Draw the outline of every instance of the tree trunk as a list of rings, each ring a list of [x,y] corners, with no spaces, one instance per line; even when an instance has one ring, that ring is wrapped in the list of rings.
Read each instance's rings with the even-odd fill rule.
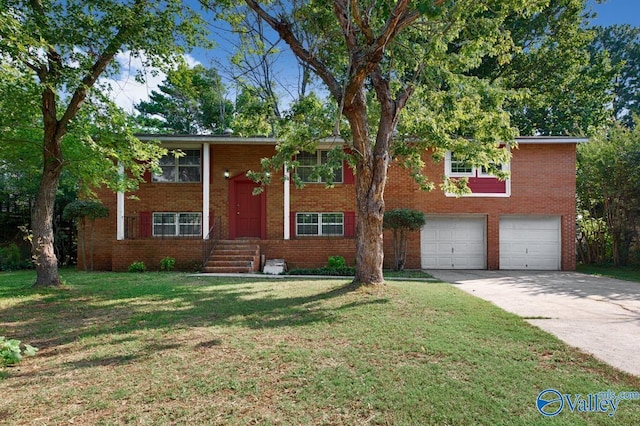
[[[32,212],[32,230],[33,234],[32,245],[32,252],[37,274],[35,286],[57,286],[61,284],[58,272],[57,258],[54,249],[54,243],[53,220],[55,199],[62,169],[60,142],[45,135],[44,146],[44,164],[42,176]]]
[[[356,230],[356,267],[354,285],[384,285],[383,270],[383,264],[384,258],[383,241],[384,192],[386,183],[389,160],[388,148],[393,128],[391,120],[386,119],[384,112],[380,124],[375,144],[369,138],[367,111],[364,90],[360,90],[352,102],[344,107],[344,114],[349,122],[353,135],[353,142],[355,150],[358,154],[356,169],[356,204],[358,219]]]
[[[48,87],[43,93],[42,100],[42,107],[44,126],[43,149],[43,171],[38,191],[32,211],[32,256],[35,263],[37,275],[35,285],[44,287],[61,285],[58,270],[57,259],[54,248],[54,240],[53,223],[55,199],[58,188],[63,165],[61,141],[66,130],[65,126],[61,126],[56,117],[56,100],[55,93]]]

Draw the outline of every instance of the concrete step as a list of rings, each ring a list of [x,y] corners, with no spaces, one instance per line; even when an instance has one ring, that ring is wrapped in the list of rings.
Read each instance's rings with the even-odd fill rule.
[[[250,273],[254,272],[251,267],[207,267],[205,266],[202,270],[202,272],[207,273]]]
[[[201,271],[211,273],[249,273],[258,271],[260,264],[260,246],[254,241],[223,240],[217,243],[213,252]]]

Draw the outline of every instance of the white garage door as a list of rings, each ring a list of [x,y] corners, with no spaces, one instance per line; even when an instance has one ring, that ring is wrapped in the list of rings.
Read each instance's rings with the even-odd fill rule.
[[[560,244],[561,238],[560,217],[500,217],[500,269],[560,270]]]
[[[486,221],[485,216],[473,217],[439,217],[427,216],[425,225],[421,231],[421,268],[426,269],[486,269],[486,241],[485,237]]]

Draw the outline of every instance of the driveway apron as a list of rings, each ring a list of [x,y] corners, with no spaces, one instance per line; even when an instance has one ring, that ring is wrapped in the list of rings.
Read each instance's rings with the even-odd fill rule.
[[[573,272],[525,271],[478,271],[436,270],[428,272],[436,277],[457,287],[466,292],[490,302],[507,311],[523,317],[530,323],[556,336],[565,342],[623,371],[640,377],[640,283],[631,282]]]

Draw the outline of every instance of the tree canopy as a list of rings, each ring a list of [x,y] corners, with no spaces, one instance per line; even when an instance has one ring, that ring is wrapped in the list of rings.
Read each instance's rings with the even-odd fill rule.
[[[163,83],[158,86],[159,91],[152,90],[149,101],[142,101],[134,106],[141,114],[141,120],[143,127],[163,132],[183,134],[222,134],[224,130],[229,127],[233,114],[233,103],[226,98],[226,90],[215,68],[207,68],[198,64],[191,68],[186,64],[179,64],[177,68],[169,70]]]
[[[517,27],[514,22],[542,21],[572,7],[584,7],[584,0],[563,1],[558,9],[546,1],[496,0],[481,2],[471,0],[375,1],[353,1],[339,0],[329,3],[314,0],[289,2],[246,0],[244,7],[235,2],[211,2],[212,7],[225,7],[226,17],[254,15],[270,27],[300,61],[323,82],[335,105],[334,126],[323,126],[323,137],[339,136],[346,142],[351,163],[356,171],[357,226],[356,237],[356,283],[377,284],[382,283],[382,224],[387,167],[394,157],[403,162],[424,188],[432,188],[422,157],[428,150],[441,159],[445,149],[460,152],[475,166],[488,166],[508,159],[508,149],[502,149],[503,144],[511,145],[517,132],[510,121],[508,106],[526,90],[534,91],[537,83],[518,74],[531,72],[527,67],[514,67],[512,80],[518,77],[521,84],[517,86],[500,74],[500,68],[514,61],[522,51],[535,47],[524,42],[532,39],[538,47],[563,43],[562,31],[550,32],[543,26],[526,26],[522,35],[509,30]],[[265,162],[267,166],[294,165],[292,156],[301,150],[313,149],[313,143],[294,137],[284,138],[275,161]],[[561,30],[577,34],[578,20],[570,20]],[[458,182],[445,182],[445,186],[459,187]],[[313,120],[300,120],[302,124]]]
[[[63,169],[68,166],[69,151],[95,149],[113,162],[119,161],[124,165],[136,165],[135,157],[141,160],[157,157],[159,153],[157,149],[146,150],[146,145],[136,144],[132,137],[118,137],[123,133],[111,131],[124,128],[124,122],[112,118],[113,105],[99,92],[108,88],[98,79],[118,72],[119,64],[114,59],[118,53],[124,52],[142,59],[144,64],[164,70],[177,63],[182,53],[192,45],[206,42],[202,18],[178,0],[96,0],[34,1],[0,0],[0,55],[7,64],[28,79],[37,80],[37,86],[22,102],[39,104],[41,138],[38,151],[42,156],[42,169],[32,215],[33,251],[37,273],[36,285],[56,285],[60,283],[53,243],[52,215],[56,194]],[[80,119],[83,113],[86,117],[94,116],[98,132],[88,131],[87,121]]]
[[[640,222],[640,128],[636,126],[630,129],[621,124],[614,125],[578,148],[578,172],[577,176],[578,206],[583,219],[603,220],[606,225],[612,244],[611,258],[616,265],[625,265],[629,260],[631,243],[639,241],[638,226]],[[600,243],[605,244],[607,240],[600,240]]]
[[[633,114],[640,114],[640,28],[623,25],[615,25],[608,27],[596,27],[596,36],[590,46],[590,50],[595,54],[606,53],[617,72],[614,78],[612,101],[613,112],[616,119],[628,126],[633,123]]]

